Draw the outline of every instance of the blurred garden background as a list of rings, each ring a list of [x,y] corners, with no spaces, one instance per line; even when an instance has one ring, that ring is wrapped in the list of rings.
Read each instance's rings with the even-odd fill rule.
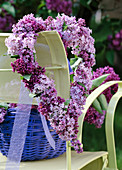
[[[35,17],[41,17],[45,19],[49,16],[56,17],[58,13],[64,13],[70,16],[76,16],[76,18],[83,18],[86,22],[86,26],[92,29],[92,35],[95,39],[96,57],[96,64],[93,69],[95,70],[100,67],[104,67],[106,66],[113,67],[116,73],[119,75],[120,79],[122,79],[122,65],[121,67],[122,59],[122,4],[122,0],[0,0],[0,32],[11,32],[12,26],[14,24],[21,18],[25,15],[33,13]],[[83,144],[84,142],[84,150],[106,150],[106,143],[105,138],[104,123],[101,128],[97,128],[93,125],[89,124],[85,121]],[[115,135],[117,156],[118,168],[122,170],[122,117],[121,113],[122,107],[122,101],[120,101],[118,105],[117,111],[115,117]],[[69,60],[73,56],[68,55]]]

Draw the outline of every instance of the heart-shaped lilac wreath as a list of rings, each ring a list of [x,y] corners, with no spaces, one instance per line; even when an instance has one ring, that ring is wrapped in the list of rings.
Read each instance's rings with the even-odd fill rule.
[[[82,152],[83,150],[80,143],[77,139],[78,127],[78,118],[82,113],[83,106],[86,101],[86,97],[92,85],[92,80],[91,82],[92,74],[92,67],[95,63],[94,55],[95,51],[94,44],[94,39],[90,36],[91,30],[85,26],[85,20],[80,18],[77,22],[75,17],[70,17],[63,14],[57,16],[55,20],[49,16],[45,21],[41,18],[34,18],[33,14],[29,14],[20,19],[18,23],[14,25],[12,30],[13,34],[6,39],[6,45],[8,48],[8,53],[11,57],[15,57],[16,59],[11,65],[13,69],[13,72],[17,71],[23,77],[23,81],[25,85],[35,97],[39,97],[40,102],[38,106],[38,111],[44,115],[50,122],[52,126],[62,140],[71,141],[72,145],[77,152]],[[66,51],[69,47],[71,49],[71,53],[82,59],[76,68],[73,74],[73,80],[70,87],[70,99],[65,100],[57,95],[57,92],[55,88],[54,81],[48,78],[45,74],[45,68],[43,68],[37,63],[36,58],[36,52],[34,46],[36,42],[39,32],[44,31],[52,31],[54,30],[58,32],[64,44]],[[27,75],[31,78],[27,79]]]

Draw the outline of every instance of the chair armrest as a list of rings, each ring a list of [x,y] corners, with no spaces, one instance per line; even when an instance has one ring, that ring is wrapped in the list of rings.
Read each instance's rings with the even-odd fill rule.
[[[119,86],[119,90],[118,90],[119,92],[121,88],[122,90],[122,81],[112,81],[108,82],[104,84],[103,84],[97,88],[90,94],[86,100],[86,105],[85,103],[84,109],[82,114],[79,118],[78,120],[79,126],[79,131],[77,137],[78,135],[78,139],[82,144],[82,133],[84,118],[88,109],[96,98],[106,89],[111,86],[115,84],[118,84]]]
[[[91,93],[88,97],[86,101],[86,106],[85,104],[84,109],[82,114],[79,118],[78,120],[79,126],[78,139],[82,144],[82,133],[84,118],[88,109],[96,98],[106,89],[111,86],[115,84],[118,84],[119,88],[118,87],[118,92],[113,96],[107,110],[108,115],[109,117],[109,110],[111,110],[111,106],[115,100],[114,98],[116,98],[116,94],[118,97],[118,95],[120,96],[119,99],[122,95],[122,81],[111,81],[109,82],[108,82],[100,86]],[[110,127],[109,125],[109,128],[106,128],[106,133],[109,133],[109,129],[110,130],[112,134],[110,135],[108,135],[110,139],[107,138],[107,142],[109,147],[108,148],[108,153],[110,149],[110,153],[111,151],[110,155],[114,153],[114,154],[113,158],[109,158],[112,160],[116,161],[115,146],[114,143],[113,143],[110,141],[112,137],[113,141],[114,141],[113,130],[112,132],[113,128],[113,124],[112,122]],[[67,170],[71,170],[71,150],[70,143],[71,142],[67,141],[67,155],[66,153],[67,159]],[[110,119],[114,119],[114,109],[113,112],[112,117],[110,114],[110,118],[107,118],[107,122],[108,124]],[[115,163],[115,167],[117,167],[116,164],[116,162]],[[110,163],[112,166],[110,167],[114,166],[112,165],[114,164]],[[116,109],[116,105],[115,103],[115,107]],[[106,127],[108,127],[108,126],[107,124]],[[114,147],[113,148],[113,149],[110,148]],[[117,101],[118,102],[119,98]]]

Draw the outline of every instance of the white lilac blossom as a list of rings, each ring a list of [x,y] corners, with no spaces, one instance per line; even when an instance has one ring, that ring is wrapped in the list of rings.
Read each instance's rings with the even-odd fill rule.
[[[78,152],[82,152],[81,143],[77,140],[78,126],[78,118],[82,113],[83,106],[86,101],[86,95],[91,87],[92,83],[91,82],[91,68],[95,63],[94,55],[95,51],[94,44],[94,39],[90,36],[91,30],[85,26],[85,22],[82,18],[77,21],[75,17],[70,17],[63,14],[57,16],[55,20],[49,16],[45,21],[41,18],[35,18],[32,13],[28,15],[23,17],[17,24],[13,26],[13,35],[6,39],[6,45],[8,48],[8,53],[11,55],[16,55],[19,57],[11,64],[14,72],[16,71],[24,77],[24,75],[31,74],[30,80],[23,78],[25,85],[35,96],[39,98],[40,102],[38,108],[39,112],[42,114],[50,121],[51,125],[57,133],[61,139],[68,141],[70,140],[74,148]],[[56,30],[59,34],[64,44],[65,49],[70,48],[72,53],[82,58],[81,62],[79,63],[75,72],[74,73],[74,80],[71,84],[70,99],[67,99],[68,103],[61,97],[57,96],[57,92],[55,88],[54,81],[48,78],[45,74],[45,69],[38,65],[35,59],[36,52],[34,46],[36,42],[38,34],[37,33],[41,31],[47,31]]]

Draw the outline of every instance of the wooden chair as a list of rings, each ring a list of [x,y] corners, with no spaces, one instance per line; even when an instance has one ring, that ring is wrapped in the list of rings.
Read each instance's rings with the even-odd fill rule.
[[[45,160],[25,162],[20,162],[20,170],[31,170],[35,169],[40,170],[38,169],[53,170],[66,170],[64,169],[71,170],[117,170],[116,156],[114,140],[113,124],[114,120],[114,115],[117,103],[122,95],[122,81],[111,81],[97,88],[88,98],[83,113],[79,118],[79,131],[78,137],[81,142],[82,140],[82,130],[84,118],[86,112],[92,103],[97,97],[103,91],[109,87],[117,83],[119,87],[117,92],[112,98],[108,106],[106,118],[106,133],[107,147],[107,151],[93,152],[84,152],[78,155],[75,151],[71,151],[70,141],[67,142],[67,149],[66,153],[56,158]],[[46,71],[47,75],[53,77],[55,80],[56,88],[58,92],[58,95],[66,99],[69,98],[70,84],[68,65],[65,50],[62,42],[60,37],[58,33],[54,31],[49,32],[41,32],[38,37],[36,46],[37,56],[37,60],[40,65],[46,67]],[[3,54],[5,54],[7,50],[4,44],[5,38],[11,34],[2,34],[1,32],[0,37],[0,68],[0,101],[17,103],[19,95],[20,83],[20,79],[18,74],[12,72],[11,65],[10,67],[10,62],[13,60],[6,56],[6,60],[4,60]],[[0,170],[5,170],[6,157],[0,155]],[[37,104],[35,100],[33,100],[33,104]]]

